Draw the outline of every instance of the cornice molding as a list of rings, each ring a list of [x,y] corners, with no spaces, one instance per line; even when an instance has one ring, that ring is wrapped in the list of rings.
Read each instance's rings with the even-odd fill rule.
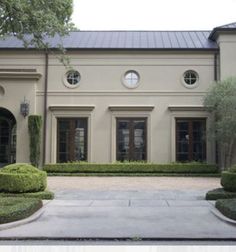
[[[95,107],[94,105],[51,105],[50,107],[49,105],[49,110],[54,111],[93,111]]]
[[[13,72],[8,71],[4,72],[5,71],[0,71],[0,79],[8,80],[15,79],[22,79],[35,80],[39,80],[41,78],[42,74],[37,72],[17,72],[11,71]]]
[[[202,105],[169,105],[168,108],[171,111],[206,111],[206,108]]]
[[[148,106],[146,105],[135,105],[137,106],[133,105],[132,106],[130,105],[121,105],[119,106],[115,105],[111,105],[107,108],[111,111],[151,111],[153,110],[155,106],[153,105]]]

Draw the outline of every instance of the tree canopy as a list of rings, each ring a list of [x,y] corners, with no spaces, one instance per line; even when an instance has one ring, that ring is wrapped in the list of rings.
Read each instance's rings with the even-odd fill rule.
[[[213,85],[210,89],[206,95],[204,99],[204,104],[207,109],[213,116],[213,118],[210,129],[211,134],[216,140],[218,144],[220,154],[221,166],[223,168],[228,168],[232,163],[233,156],[235,152],[236,144],[236,77],[231,77],[224,80],[218,82]]]
[[[8,35],[14,35],[19,39],[23,41],[26,47],[32,45],[38,48],[43,48],[47,47],[44,41],[44,37],[53,37],[56,33],[62,36],[68,33],[73,27],[73,25],[70,18],[72,14],[73,8],[73,0],[0,0],[0,36],[4,37]]]

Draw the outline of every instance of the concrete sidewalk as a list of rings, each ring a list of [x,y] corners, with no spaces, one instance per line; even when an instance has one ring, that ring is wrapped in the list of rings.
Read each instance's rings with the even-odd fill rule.
[[[210,211],[214,208],[213,202],[204,201],[205,190],[152,190],[144,191],[132,190],[126,191],[76,190],[56,190],[56,199],[45,206],[45,211],[38,220],[28,224],[6,230],[0,231],[0,238],[6,237],[25,238],[86,238],[124,238],[139,239],[143,238],[158,239],[170,238],[177,239],[236,239],[236,225],[230,224],[221,220]]]

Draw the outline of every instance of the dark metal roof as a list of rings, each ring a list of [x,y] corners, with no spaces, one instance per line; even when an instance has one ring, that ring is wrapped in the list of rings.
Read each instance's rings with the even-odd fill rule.
[[[236,30],[236,22],[228,24],[221,26],[215,27],[212,31],[209,36],[209,40],[210,39],[214,41],[217,37],[219,32],[225,32],[230,33],[234,32],[235,34]]]
[[[232,23],[220,26],[219,26],[214,29],[220,28],[224,28],[229,29],[233,28],[236,29],[236,22],[235,22],[233,23]]]
[[[196,49],[204,50],[219,49],[216,43],[208,39],[210,31],[79,31],[77,32],[72,32],[67,36],[61,38],[57,36],[47,39],[51,48],[57,48],[60,43],[65,47],[63,48],[72,49],[131,49],[135,50],[146,49],[153,50],[157,49],[173,50],[177,49],[184,50],[198,50]],[[0,49],[24,49],[23,43],[15,37],[9,37],[3,40],[0,40]]]

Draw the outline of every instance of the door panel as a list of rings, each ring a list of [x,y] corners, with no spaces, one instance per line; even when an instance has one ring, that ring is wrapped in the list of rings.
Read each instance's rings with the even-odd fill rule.
[[[202,162],[206,161],[206,140],[205,136],[206,126],[206,120],[204,119],[196,119],[192,118],[194,119],[176,119],[176,161],[184,162],[187,161],[198,161]]]
[[[59,118],[58,121],[57,142],[58,142],[57,147],[57,162],[80,161],[88,160],[87,159],[87,118]]]
[[[0,119],[0,163],[6,163],[6,164],[10,162],[10,130],[10,125],[6,120],[2,119]]]
[[[117,121],[117,160],[121,161],[128,160],[146,160],[146,120],[145,118],[137,119],[122,119],[118,118]]]

